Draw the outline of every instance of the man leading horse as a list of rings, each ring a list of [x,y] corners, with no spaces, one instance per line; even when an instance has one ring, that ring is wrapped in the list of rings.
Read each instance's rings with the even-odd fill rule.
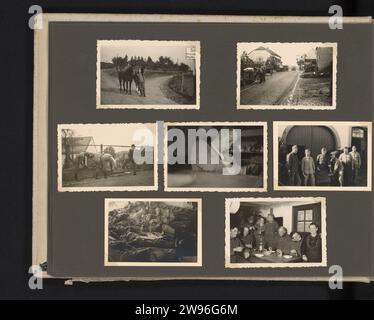
[[[128,63],[123,67],[118,67],[117,69],[119,82],[119,86],[120,92],[122,91],[126,94],[132,94],[132,82],[134,81],[137,91],[139,95],[145,97],[145,70],[144,66],[137,66],[133,67],[132,63]]]

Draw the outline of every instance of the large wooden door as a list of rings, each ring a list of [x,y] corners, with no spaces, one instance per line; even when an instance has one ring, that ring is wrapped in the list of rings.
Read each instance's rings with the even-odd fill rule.
[[[302,157],[304,156],[303,151],[307,148],[311,149],[312,155],[315,158],[320,152],[322,147],[326,147],[329,153],[330,152],[336,149],[336,141],[333,133],[328,127],[324,126],[294,126],[289,132],[286,139],[286,143],[289,149],[295,144],[299,146],[299,156]]]

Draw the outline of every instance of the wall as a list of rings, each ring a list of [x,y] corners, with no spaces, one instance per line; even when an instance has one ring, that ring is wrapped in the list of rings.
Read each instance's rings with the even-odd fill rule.
[[[334,133],[337,133],[339,138],[337,147],[340,149],[346,147],[346,146],[350,147],[351,145],[351,127],[343,126],[345,127],[339,126],[331,126],[331,129],[333,129]],[[340,146],[339,144],[340,141]]]
[[[254,50],[247,56],[255,62],[265,62],[270,56],[270,54],[265,50]]]
[[[332,126],[328,126],[334,133],[337,137],[337,148],[340,149],[344,148],[346,146],[350,147],[351,145],[351,126],[342,126],[330,125]],[[278,138],[282,138],[284,131],[288,126],[286,125],[279,125],[278,128]]]
[[[272,204],[270,207],[261,209],[261,213],[260,214],[266,218],[266,217],[270,212],[270,208],[273,208],[273,213],[276,218],[278,217],[282,217],[283,219],[283,226],[287,228],[288,232],[292,232],[292,205],[288,204],[278,203],[280,204]]]
[[[282,217],[283,219],[283,226],[287,228],[288,232],[289,233],[293,231],[292,228],[292,217],[293,207],[296,206],[308,204],[311,202],[304,202],[300,201],[302,202],[286,203],[274,203],[268,206],[264,206],[261,210],[260,208],[260,213],[263,217],[267,218],[266,217],[270,212],[270,208],[273,208],[273,213],[276,218],[278,217]]]

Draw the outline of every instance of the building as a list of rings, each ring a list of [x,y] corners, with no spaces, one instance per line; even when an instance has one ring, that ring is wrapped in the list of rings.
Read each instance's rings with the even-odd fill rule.
[[[331,47],[317,47],[316,50],[316,61],[317,71],[319,72],[323,72],[330,71],[330,70],[332,66],[333,52],[333,48]]]
[[[333,47],[319,47],[310,49],[307,53],[303,55],[298,59],[298,63],[301,69],[306,72],[324,72],[331,71],[333,54]]]
[[[280,56],[276,53],[270,49],[261,46],[256,49],[252,50],[248,55],[248,58],[252,60],[257,65],[261,65],[261,66],[265,65],[269,71],[278,70],[282,69],[282,65],[281,56]]]
[[[72,137],[62,138],[62,159],[64,166],[65,167],[69,167],[69,165],[66,160],[66,156],[71,162],[75,159],[76,155],[77,155],[83,152],[90,152],[94,153],[98,151],[97,150],[94,140],[92,136],[88,137]]]
[[[331,125],[327,126],[289,126],[280,128],[279,145],[279,180],[282,184],[286,184],[287,180],[286,167],[286,159],[287,155],[291,150],[293,145],[298,145],[298,157],[300,160],[304,157],[306,148],[311,149],[312,157],[315,159],[317,155],[321,153],[322,146],[326,148],[328,153],[335,150],[342,152],[345,147],[348,147],[350,151],[353,145],[356,147],[361,156],[363,173],[365,172],[367,167],[368,147],[368,128],[366,127],[356,126]]]
[[[292,148],[292,145],[298,145],[300,160],[303,156],[306,148],[310,149],[313,157],[317,156],[320,152],[322,147],[326,147],[329,152],[336,150],[343,151],[341,150],[345,147],[351,148],[352,146],[356,146],[357,150],[361,155],[364,163],[365,164],[367,157],[368,128],[359,126],[332,125],[326,126],[309,126],[298,125],[294,126],[288,126],[280,128],[279,147],[279,152],[280,162],[285,162],[286,154],[290,152]]]
[[[286,161],[287,155],[291,152],[293,144],[298,146],[298,157],[300,161],[305,155],[305,149],[310,149],[312,157],[316,160],[317,155],[319,155],[324,146],[327,150],[328,155],[333,151],[343,152],[343,150],[346,146],[351,152],[352,146],[356,147],[361,156],[360,185],[366,186],[367,182],[368,154],[368,138],[369,130],[367,126],[352,126],[334,123],[328,126],[324,125],[283,125],[278,127],[278,148],[278,180],[280,185],[287,185],[289,180]],[[316,186],[326,186],[330,185],[330,179],[325,175],[316,175]]]

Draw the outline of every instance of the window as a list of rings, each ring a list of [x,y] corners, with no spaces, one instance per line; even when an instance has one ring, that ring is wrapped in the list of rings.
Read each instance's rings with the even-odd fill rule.
[[[299,232],[303,233],[304,232],[308,232],[309,228],[309,226],[313,221],[313,210],[309,209],[306,210],[299,210],[298,209],[297,214],[296,231]]]
[[[309,227],[311,223],[315,223],[319,226],[321,226],[321,203],[315,203],[313,204],[308,204],[296,206],[293,206],[292,210],[293,214],[293,218],[292,231],[297,232],[303,235],[309,233]]]
[[[354,127],[356,128],[352,128],[352,138],[358,138],[363,139],[364,137],[364,130],[360,128]]]

